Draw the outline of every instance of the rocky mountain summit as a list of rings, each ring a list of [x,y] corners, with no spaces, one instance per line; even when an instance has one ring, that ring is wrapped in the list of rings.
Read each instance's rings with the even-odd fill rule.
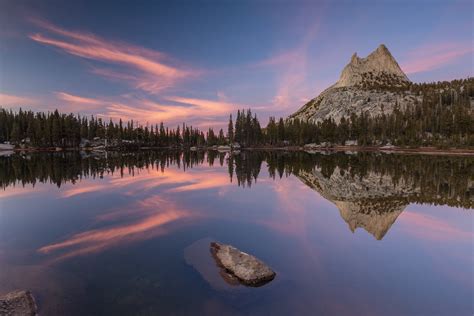
[[[337,82],[325,90],[318,96],[310,101],[288,118],[318,122],[331,117],[338,124],[343,116],[347,118],[353,113],[357,114],[366,113],[371,116],[376,116],[391,113],[397,104],[401,110],[420,101],[421,97],[410,92],[408,88],[411,83],[385,45],[383,44],[365,58],[359,58],[355,52],[348,64],[344,68]]]
[[[357,56],[357,53],[354,53],[349,64],[344,68],[338,81],[333,87],[360,87],[362,88],[379,84],[388,84],[402,87],[410,82],[408,78],[404,73],[385,45],[382,44],[373,52],[365,58],[361,58]]]

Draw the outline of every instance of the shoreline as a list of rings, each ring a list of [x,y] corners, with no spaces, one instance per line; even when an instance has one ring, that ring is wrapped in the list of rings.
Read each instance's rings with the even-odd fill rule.
[[[434,147],[421,147],[413,148],[397,147],[385,148],[374,146],[345,146],[339,145],[341,146],[313,148],[307,148],[295,146],[283,147],[267,147],[245,148],[243,149],[260,150],[273,150],[294,151],[317,152],[369,152],[392,153],[414,154],[451,155],[457,155],[474,156],[474,149],[453,148],[441,149]]]
[[[449,155],[457,155],[474,156],[474,149],[462,148],[454,148],[442,149],[434,147],[419,147],[415,148],[395,147],[386,148],[375,146],[341,146],[325,147],[304,148],[304,146],[254,147],[244,147],[236,150],[238,151],[243,150],[283,151],[290,151],[294,152],[298,151],[313,152],[341,152],[345,151],[356,152],[371,152],[392,153],[415,154]],[[75,151],[96,152],[133,152],[153,150],[168,150],[191,151],[201,151],[212,150],[229,152],[233,151],[229,149],[221,150],[214,147],[203,147],[195,149],[170,147],[144,147],[131,150],[116,148],[103,149],[85,148],[63,148],[59,150],[56,148],[17,148],[10,150],[0,150],[0,152],[71,152]]]

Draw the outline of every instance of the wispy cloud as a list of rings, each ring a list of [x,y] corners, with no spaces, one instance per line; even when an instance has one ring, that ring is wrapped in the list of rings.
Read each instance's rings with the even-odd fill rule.
[[[64,92],[55,92],[56,98],[67,104],[63,104],[62,109],[63,111],[66,110],[70,112],[86,111],[90,111],[100,109],[104,106],[108,104],[109,102],[101,99],[84,97],[71,94]]]
[[[66,101],[74,103],[86,104],[91,105],[97,105],[104,104],[104,102],[100,100],[91,98],[82,97],[74,95],[64,92],[57,92],[55,93],[57,97],[57,98]]]
[[[266,67],[278,71],[276,92],[271,102],[273,110],[284,110],[300,104],[302,99],[308,98],[308,94],[311,90],[308,84],[308,69],[310,69],[308,56],[311,43],[313,42],[317,35],[319,30],[321,19],[315,16],[315,22],[309,28],[299,44],[295,47],[289,50],[275,54],[255,64],[256,67]]]
[[[184,120],[189,122],[197,118],[201,119],[214,118],[230,113],[235,107],[231,103],[202,99],[198,99],[178,97],[168,97],[167,100],[178,104],[165,104],[146,99],[136,99],[132,100],[132,105],[121,102],[111,103],[107,107],[107,115],[114,118],[123,118],[128,120],[132,119],[138,121],[156,123],[163,121],[169,123],[176,123]]]
[[[197,126],[224,125],[227,121],[227,115],[238,108],[243,108],[244,105],[222,101],[174,96],[164,97],[165,102],[160,102],[145,98],[140,98],[134,95],[125,95],[109,98],[100,98],[80,96],[64,92],[56,92],[54,96],[63,103],[61,107],[62,111],[79,112],[93,114],[112,119],[134,120],[135,122],[157,124],[155,123],[164,122],[168,125],[184,122],[193,123]]]
[[[474,48],[470,42],[450,42],[446,43],[442,43],[426,44],[418,47],[408,53],[401,65],[401,67],[405,73],[410,74],[424,72],[436,69],[450,64],[454,62],[458,59],[466,55],[474,52]]]
[[[13,95],[9,94],[0,93],[0,107],[5,107],[12,108],[29,106],[33,105],[37,103],[37,100],[34,99],[29,97]]]
[[[108,77],[130,81],[135,88],[143,90],[150,93],[157,93],[174,86],[179,82],[187,78],[196,76],[200,73],[196,70],[186,69],[173,65],[171,58],[161,52],[148,49],[125,43],[111,41],[97,36],[93,34],[66,30],[43,20],[31,20],[38,26],[49,33],[51,35],[44,35],[40,33],[32,34],[29,37],[33,40],[43,44],[56,47],[70,54],[84,58],[99,61],[126,68],[118,71],[109,69],[97,68],[92,72]]]
[[[63,260],[68,258],[100,252],[115,246],[134,241],[148,239],[168,233],[170,229],[170,224],[194,217],[187,211],[179,209],[171,203],[167,203],[163,206],[163,200],[151,197],[135,206],[137,208],[136,215],[142,218],[130,223],[116,225],[114,222],[104,228],[94,229],[76,234],[62,241],[44,246],[38,249],[38,252],[44,254],[59,252],[59,253],[52,262]],[[125,216],[128,214],[116,214]]]

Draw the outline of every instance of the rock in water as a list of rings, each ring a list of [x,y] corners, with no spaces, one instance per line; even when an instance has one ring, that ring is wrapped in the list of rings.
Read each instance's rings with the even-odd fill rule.
[[[0,297],[0,315],[11,316],[32,316],[37,315],[37,307],[34,299],[32,295],[29,291],[17,290]]]
[[[232,275],[236,277],[242,284],[249,286],[261,286],[273,280],[276,274],[273,270],[260,260],[229,245],[220,244],[220,243],[213,242],[210,244],[211,252],[219,265]]]

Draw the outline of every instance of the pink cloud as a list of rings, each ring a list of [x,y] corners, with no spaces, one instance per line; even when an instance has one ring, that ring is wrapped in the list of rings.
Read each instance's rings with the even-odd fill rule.
[[[148,123],[153,124],[163,122],[170,126],[184,121],[190,123],[195,119],[199,118],[199,121],[194,126],[208,126],[215,125],[223,127],[227,124],[228,114],[234,111],[238,108],[244,108],[244,105],[231,103],[226,101],[222,101],[174,96],[166,97],[166,104],[148,99],[139,98],[133,95],[123,95],[116,97],[107,99],[79,96],[64,92],[55,92],[56,98],[66,103],[61,105],[61,110],[65,111],[76,112],[80,111],[94,114],[106,118],[129,120],[133,120],[142,124]]]
[[[230,111],[234,110],[238,107],[244,107],[241,105],[236,105],[228,102],[209,100],[203,99],[189,98],[179,97],[168,97],[167,99],[178,103],[190,105],[201,111],[207,112],[211,114],[226,114],[230,113]]]
[[[308,81],[309,58],[308,56],[311,44],[318,34],[320,23],[320,19],[316,16],[314,22],[309,28],[299,44],[295,47],[287,51],[273,55],[253,65],[255,67],[267,67],[272,68],[278,71],[277,84],[275,95],[271,101],[272,110],[286,110],[291,109],[296,106],[300,106],[300,100],[308,97],[313,90]],[[324,10],[319,10],[320,14]]]
[[[125,43],[115,42],[104,39],[92,34],[65,30],[50,23],[44,21],[32,20],[35,24],[54,35],[62,37],[62,39],[55,38],[38,33],[28,36],[33,40],[43,44],[56,47],[70,54],[92,60],[100,61],[124,67],[135,72],[133,76],[120,72],[116,72],[108,70],[94,70],[95,73],[101,74],[107,77],[113,77],[128,80],[132,82],[135,88],[143,90],[150,93],[156,93],[168,88],[175,86],[178,82],[188,78],[197,76],[200,73],[196,70],[186,69],[171,65],[171,59],[164,54],[159,52]]]
[[[135,99],[131,100],[132,104],[121,102],[112,102],[108,105],[106,114],[113,118],[122,118],[128,120],[132,119],[136,121],[143,122],[158,123],[163,121],[168,124],[175,123],[180,123],[183,121],[189,121],[195,118],[203,119],[215,118],[220,116],[227,115],[237,107],[227,102],[225,102],[203,99],[176,97],[168,97],[167,100],[179,104],[164,104],[146,99]]]
[[[8,108],[19,107],[30,106],[36,104],[37,104],[37,100],[34,99],[29,97],[13,95],[9,94],[0,93],[0,107],[10,107]]]
[[[408,74],[423,72],[433,70],[444,66],[454,62],[461,57],[474,52],[474,48],[471,43],[461,43],[451,42],[449,43],[429,44],[423,45],[409,52],[404,60],[401,64],[401,68]]]
[[[293,62],[295,60],[300,56],[299,52],[294,50],[290,50],[290,51],[285,52],[271,56],[255,64],[257,65],[254,66],[271,66],[286,65]]]
[[[62,112],[66,112],[88,114],[100,115],[100,112],[109,105],[111,101],[99,98],[80,96],[72,94],[65,92],[60,91],[54,93],[55,97],[60,103],[56,107],[60,109]]]
[[[103,102],[99,100],[90,98],[82,97],[70,94],[63,92],[56,92],[56,96],[60,99],[62,100],[71,102],[76,103],[89,104],[93,105],[102,104]]]

